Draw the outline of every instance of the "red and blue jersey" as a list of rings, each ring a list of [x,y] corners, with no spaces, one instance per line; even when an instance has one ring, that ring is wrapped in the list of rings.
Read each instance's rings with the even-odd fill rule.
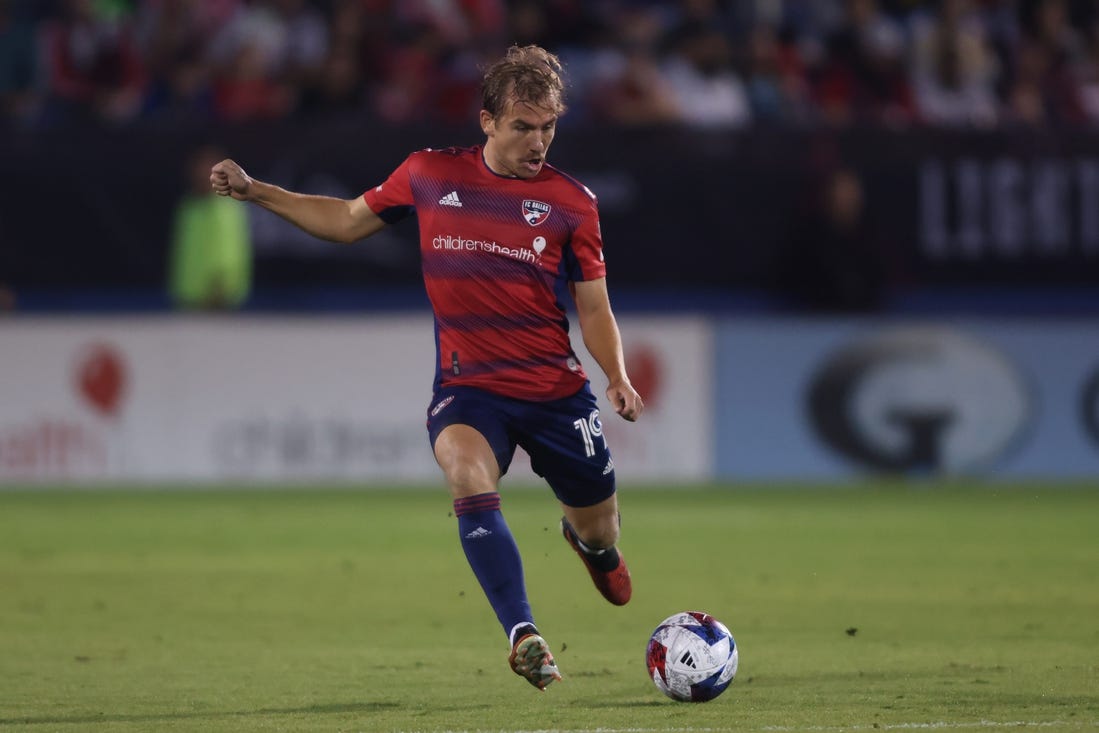
[[[481,147],[418,151],[409,156],[382,184],[362,194],[367,205],[387,222],[394,222],[414,210],[418,218],[424,282],[434,311],[437,355],[435,386],[472,386],[514,398],[540,401],[558,399],[578,392],[588,379],[570,344],[566,311],[559,297],[565,282],[597,279],[605,275],[596,199],[586,187],[548,164],[532,179],[508,178],[493,173],[484,162]]]

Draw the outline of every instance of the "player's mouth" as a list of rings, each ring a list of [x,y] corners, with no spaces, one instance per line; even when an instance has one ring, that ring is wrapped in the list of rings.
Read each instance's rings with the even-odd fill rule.
[[[530,171],[536,173],[540,170],[543,164],[543,158],[539,157],[534,157],[528,159],[523,162],[526,168]]]

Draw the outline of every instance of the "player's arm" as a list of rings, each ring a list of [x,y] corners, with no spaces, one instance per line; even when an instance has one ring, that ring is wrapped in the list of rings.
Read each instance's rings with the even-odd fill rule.
[[[619,415],[630,421],[635,421],[643,410],[643,401],[630,382],[626,371],[621,338],[616,320],[611,309],[605,277],[591,280],[575,282],[572,288],[578,312],[578,319],[585,345],[608,378],[607,397]]]
[[[296,193],[250,177],[235,161],[227,159],[213,166],[210,177],[212,187],[215,193],[242,201],[253,202],[275,213],[313,236],[335,242],[352,242],[374,234],[385,226],[385,222],[367,206],[362,197],[347,200],[333,197]]]

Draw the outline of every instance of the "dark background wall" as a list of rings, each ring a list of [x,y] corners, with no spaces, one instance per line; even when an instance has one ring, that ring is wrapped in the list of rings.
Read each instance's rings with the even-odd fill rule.
[[[1099,312],[1099,134],[1049,131],[974,133],[888,130],[696,132],[673,129],[631,130],[564,126],[550,156],[553,163],[584,181],[599,197],[612,286],[621,291],[666,291],[679,300],[705,296],[735,307],[799,308],[806,278],[837,289],[852,272],[871,292],[858,302],[822,302],[822,309],[879,311],[962,299],[1005,307]],[[111,303],[156,308],[161,303],[173,209],[185,190],[187,157],[197,145],[214,143],[241,162],[252,175],[298,190],[351,197],[378,183],[413,149],[479,142],[479,131],[468,127],[399,128],[341,121],[241,126],[146,126],[123,130],[77,128],[13,132],[0,139],[0,279],[19,293],[23,308],[84,308]],[[340,292],[352,303],[371,293],[419,290],[415,222],[403,221],[381,237],[349,247],[317,242],[257,208],[251,212],[257,271],[254,305],[315,307]],[[822,232],[819,215],[821,192],[838,170],[861,183],[864,204],[857,252]]]

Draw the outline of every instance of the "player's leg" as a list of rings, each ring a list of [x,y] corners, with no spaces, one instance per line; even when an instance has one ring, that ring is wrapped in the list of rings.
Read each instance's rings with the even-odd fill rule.
[[[459,423],[446,425],[434,440],[434,455],[444,475],[449,490],[454,500],[469,498],[481,494],[496,493],[501,472],[497,458],[487,438],[473,426]]]
[[[632,596],[632,580],[624,558],[617,546],[619,534],[619,515],[616,494],[593,506],[577,507],[562,503],[564,514],[561,527],[565,539],[581,558],[597,588],[607,601],[615,605],[626,605]]]
[[[592,506],[573,507],[563,503],[561,504],[566,520],[583,546],[594,552],[614,547],[618,542],[620,534],[620,525],[617,492],[608,498]]]
[[[501,498],[496,487],[501,473],[495,455],[487,439],[476,428],[463,424],[451,424],[441,431],[435,441],[435,456],[443,472],[453,499],[454,512],[457,518],[460,541],[468,561],[505,631],[510,635],[515,627],[534,623],[526,592],[522,565],[519,551],[501,510]]]
[[[627,566],[617,546],[619,535],[619,516],[614,465],[603,433],[595,398],[586,387],[574,396],[539,406],[537,415],[526,421],[527,428],[520,442],[530,455],[532,468],[547,480],[561,503],[564,513],[561,526],[564,537],[582,559],[600,593],[612,604],[625,605],[632,595],[632,584]]]
[[[446,478],[458,523],[460,541],[470,566],[508,636],[512,651],[509,660],[513,670],[541,689],[560,676],[548,647],[536,629],[527,597],[521,559],[516,543],[501,511],[501,500],[497,489],[499,478],[508,466],[514,448],[497,413],[481,401],[477,393],[463,392],[444,402],[450,395],[438,395],[429,414],[428,426],[436,459]]]

